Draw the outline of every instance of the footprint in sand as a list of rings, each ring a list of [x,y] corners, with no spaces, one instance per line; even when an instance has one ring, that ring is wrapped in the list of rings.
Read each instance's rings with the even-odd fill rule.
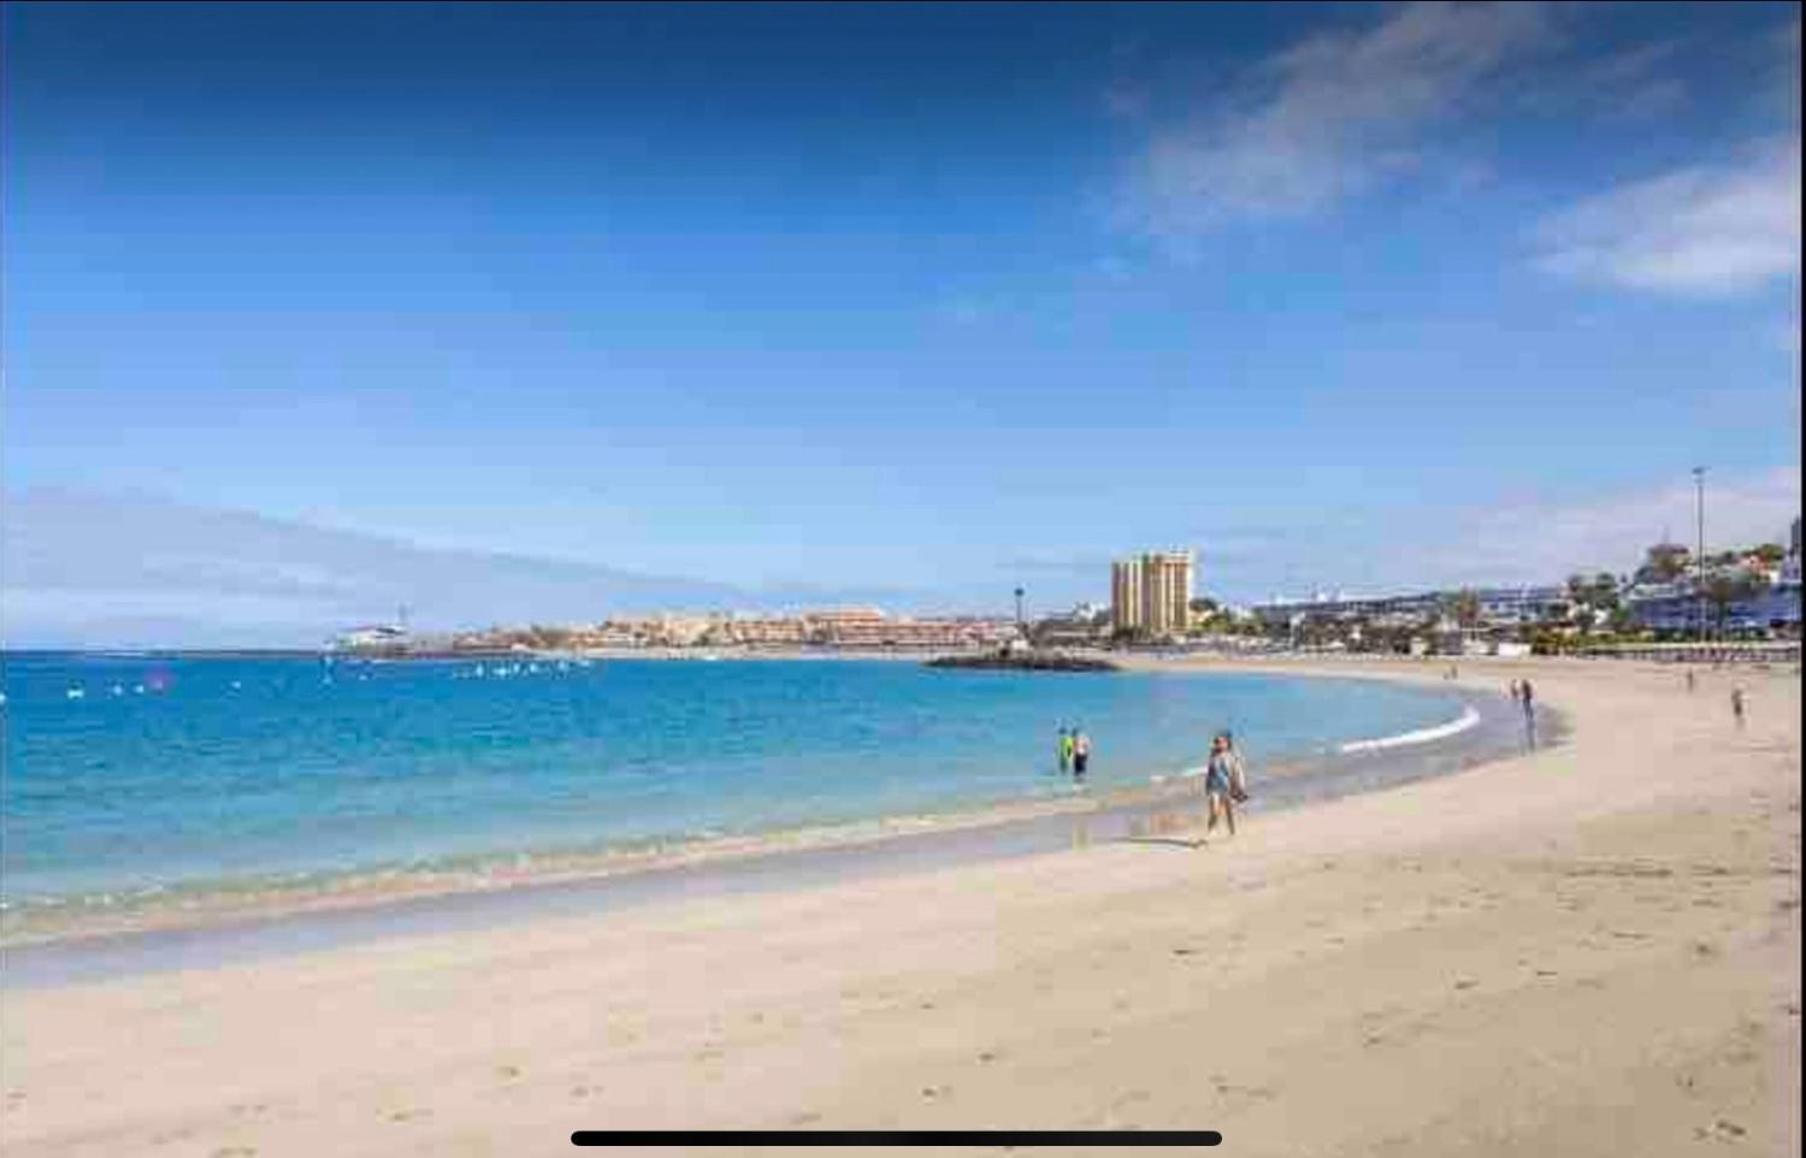
[[[822,1115],[814,1112],[804,1112],[792,1116],[789,1120],[789,1124],[794,1127],[800,1127],[814,1124],[822,1120]]]
[[[496,1067],[496,1074],[505,1080],[510,1081],[517,1079],[522,1075],[522,1071],[520,1067],[512,1064],[506,1064]]]
[[[386,1119],[391,1122],[402,1123],[430,1116],[431,1111],[423,1109],[399,1109],[386,1113]]]
[[[570,1088],[570,1096],[573,1098],[587,1098],[593,1091],[592,1087],[585,1084],[577,1084]]]
[[[1708,1138],[1733,1139],[1743,1137],[1747,1132],[1744,1128],[1736,1123],[1719,1117],[1710,1128],[1704,1127],[1696,1127],[1694,1131],[1695,1138],[1703,1140]]]
[[[212,1152],[212,1158],[252,1158],[258,1153],[255,1146],[230,1146],[217,1149]]]

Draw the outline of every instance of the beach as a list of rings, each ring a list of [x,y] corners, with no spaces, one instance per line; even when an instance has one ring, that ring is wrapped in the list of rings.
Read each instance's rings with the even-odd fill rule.
[[[1221,1130],[1226,1154],[1333,1155],[1798,1153],[1799,1147],[1800,683],[1792,672],[1702,671],[1692,694],[1676,667],[1554,661],[1461,661],[1462,684],[1497,692],[1524,675],[1569,727],[1564,744],[1439,777],[1263,817],[1256,806],[1237,836],[1194,847],[1196,813],[1175,814],[1171,841],[1116,842],[740,896],[676,899],[628,910],[393,938],[250,962],[3,993],[1,1138],[9,1155],[553,1154],[577,1128],[1176,1128]],[[1439,681],[1444,664],[1350,661],[1154,661],[1162,665]],[[1748,689],[1748,726],[1736,727],[1727,702],[1733,681]]]

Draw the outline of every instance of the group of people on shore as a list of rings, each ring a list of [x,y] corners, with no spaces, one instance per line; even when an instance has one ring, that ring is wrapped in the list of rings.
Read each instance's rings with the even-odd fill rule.
[[[1207,833],[1214,830],[1220,818],[1224,820],[1231,835],[1235,834],[1235,807],[1248,799],[1245,764],[1230,730],[1223,730],[1212,737],[1208,758],[1203,771],[1203,785],[1208,807]],[[1056,745],[1056,759],[1061,775],[1071,775],[1076,782],[1083,783],[1088,770],[1092,746],[1090,738],[1081,727],[1059,727]]]

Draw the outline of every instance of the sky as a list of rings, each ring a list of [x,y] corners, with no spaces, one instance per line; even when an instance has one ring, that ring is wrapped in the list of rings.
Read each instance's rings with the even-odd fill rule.
[[[0,396],[0,632],[9,644],[302,641],[408,602],[432,626],[549,618],[592,619],[642,604],[778,607],[871,598],[900,610],[1009,611],[1018,584],[1032,612],[1108,597],[1108,559],[1142,549],[1196,549],[1201,590],[1230,600],[1560,579],[1575,569],[1627,571],[1662,533],[1691,538],[1694,465],[1708,465],[1708,539],[1721,543],[1781,538],[1800,505],[1800,30],[1797,4],[1023,5],[9,4],[0,17],[3,392]]]

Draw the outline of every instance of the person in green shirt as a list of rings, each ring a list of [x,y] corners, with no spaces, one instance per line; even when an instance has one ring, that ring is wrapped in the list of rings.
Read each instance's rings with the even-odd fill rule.
[[[1073,735],[1069,729],[1063,726],[1059,729],[1059,736],[1057,749],[1059,769],[1063,775],[1070,771],[1073,759],[1075,746]]]

